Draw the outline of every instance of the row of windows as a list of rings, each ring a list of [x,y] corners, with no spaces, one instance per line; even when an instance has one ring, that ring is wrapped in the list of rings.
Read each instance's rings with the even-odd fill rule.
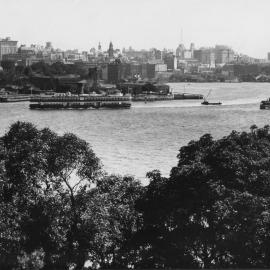
[[[17,51],[17,47],[4,46],[0,46],[0,54],[4,55],[2,54],[16,53]]]
[[[35,101],[42,102],[40,101],[47,102],[51,102],[49,101],[55,102],[59,101],[63,102],[68,101],[89,101],[87,102],[95,101],[99,102],[100,101],[128,101],[131,99],[128,97],[83,97],[81,100],[80,97],[72,97],[66,96],[62,97],[60,96],[61,97],[46,98],[48,97],[38,98],[32,98],[31,101]]]

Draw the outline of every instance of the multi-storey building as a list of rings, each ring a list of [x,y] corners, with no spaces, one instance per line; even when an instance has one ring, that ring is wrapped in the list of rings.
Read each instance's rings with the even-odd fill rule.
[[[216,45],[215,48],[215,58],[216,64],[224,64],[229,63],[233,61],[234,61],[234,54],[233,50],[226,46],[222,45]]]
[[[0,37],[0,62],[2,59],[3,55],[8,54],[16,54],[17,52],[17,41],[13,41],[8,37],[4,39],[1,39]]]
[[[201,64],[206,65],[211,68],[214,67],[215,67],[215,51],[211,48],[201,48],[198,50],[194,50],[194,59],[198,60]]]
[[[169,70],[173,70],[177,69],[177,60],[174,54],[172,53],[167,53],[167,54],[163,56],[163,60],[166,65],[167,65],[167,69]]]
[[[154,59],[158,60],[162,60],[162,51],[161,51],[157,49],[153,49],[153,55]]]
[[[122,76],[122,67],[121,63],[109,63],[107,66],[107,82],[110,83],[117,83],[121,80]]]
[[[142,77],[144,78],[151,79],[155,78],[157,73],[162,72],[166,72],[167,70],[167,65],[162,63],[145,63],[147,64],[142,64]]]

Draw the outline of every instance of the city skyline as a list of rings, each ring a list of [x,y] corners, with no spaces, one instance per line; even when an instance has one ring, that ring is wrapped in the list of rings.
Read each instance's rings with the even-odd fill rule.
[[[10,36],[21,44],[42,44],[50,40],[55,48],[68,49],[78,49],[82,51],[88,51],[93,47],[97,48],[99,41],[102,45],[102,50],[107,50],[111,40],[116,48],[122,49],[131,46],[135,49],[148,49],[154,47],[161,49],[166,48],[175,50],[179,43],[184,43],[187,47],[193,41],[196,47],[213,46],[217,44],[224,44],[229,46],[237,52],[258,58],[266,58],[270,48],[270,34],[265,32],[265,26],[270,24],[270,19],[267,14],[270,7],[270,1],[264,0],[257,1],[252,0],[224,1],[204,0],[179,1],[173,0],[165,1],[161,0],[133,1],[116,0],[112,1],[100,0],[93,0],[87,1],[77,0],[37,1],[29,0],[20,2],[16,0],[0,0],[1,5],[5,11],[0,18],[0,23],[5,26],[0,32],[0,37]]]

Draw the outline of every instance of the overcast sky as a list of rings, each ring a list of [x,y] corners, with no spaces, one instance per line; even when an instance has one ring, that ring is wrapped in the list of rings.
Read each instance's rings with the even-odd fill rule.
[[[92,47],[97,47],[99,40],[103,50],[107,49],[111,39],[115,48],[132,47],[136,49],[148,49],[154,47],[161,49],[166,48],[175,49],[181,41],[181,36],[186,47],[189,47],[190,42],[194,42],[196,47],[207,46],[213,46],[217,44],[225,44],[231,46],[235,51],[259,58],[266,58],[266,54],[270,51],[270,0],[143,0],[7,0],[0,0],[0,37],[9,36],[13,39],[18,40],[20,44],[43,44],[47,41],[52,41],[54,48],[88,50]]]

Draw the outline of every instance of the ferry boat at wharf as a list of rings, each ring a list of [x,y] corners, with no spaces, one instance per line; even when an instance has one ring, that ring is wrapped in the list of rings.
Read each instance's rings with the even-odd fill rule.
[[[52,96],[35,96],[30,99],[30,109],[90,109],[88,108],[97,109],[105,108],[110,109],[129,109],[131,106],[131,95],[99,95],[95,94],[95,95],[88,94],[72,95],[69,93],[67,94],[56,94]]]
[[[29,101],[30,99],[30,95],[0,95],[0,103],[7,103],[20,102]]]

